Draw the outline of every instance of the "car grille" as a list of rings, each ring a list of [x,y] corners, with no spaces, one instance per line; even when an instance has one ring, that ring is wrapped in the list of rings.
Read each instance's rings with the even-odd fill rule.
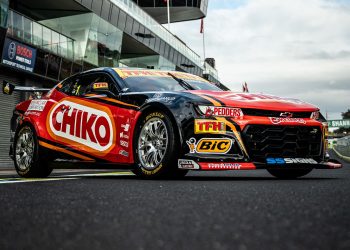
[[[274,117],[280,117],[280,114],[284,112],[282,111],[265,110],[255,109],[249,109],[243,108],[242,111],[244,115],[255,116]],[[313,112],[291,112],[293,118],[310,118],[312,113]]]
[[[282,126],[260,125],[248,125],[244,130],[242,134],[245,145],[252,160],[258,162],[265,162],[267,157],[289,157],[312,158],[320,158],[321,152],[322,131],[319,127],[299,126]]]

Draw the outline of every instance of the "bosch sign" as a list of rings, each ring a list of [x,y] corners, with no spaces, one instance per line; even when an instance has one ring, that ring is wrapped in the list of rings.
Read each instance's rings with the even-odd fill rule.
[[[28,46],[12,40],[6,37],[3,49],[2,58],[2,63],[6,65],[27,71],[32,72],[34,68],[36,55],[36,49],[32,48]]]

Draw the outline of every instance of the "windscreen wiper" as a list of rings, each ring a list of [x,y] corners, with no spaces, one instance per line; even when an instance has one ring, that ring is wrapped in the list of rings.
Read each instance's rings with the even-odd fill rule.
[[[183,87],[188,90],[195,90],[189,83],[182,79],[177,77],[171,73],[169,71],[168,74],[170,76],[174,79]]]

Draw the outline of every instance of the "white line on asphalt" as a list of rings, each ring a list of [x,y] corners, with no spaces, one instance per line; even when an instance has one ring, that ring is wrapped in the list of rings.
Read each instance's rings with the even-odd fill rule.
[[[66,180],[70,180],[81,179],[85,177],[89,177],[110,176],[130,176],[135,175],[131,172],[109,172],[107,173],[98,173],[82,174],[64,175],[60,175],[56,177],[44,178],[1,178],[0,181],[0,185],[3,184],[18,183],[39,182],[53,181]]]
[[[19,183],[37,182],[57,181],[62,180],[67,180],[80,179],[78,178],[33,178],[29,179],[25,178],[26,179],[20,178],[16,179],[10,178],[8,179],[1,179],[0,181],[0,185],[2,184]]]

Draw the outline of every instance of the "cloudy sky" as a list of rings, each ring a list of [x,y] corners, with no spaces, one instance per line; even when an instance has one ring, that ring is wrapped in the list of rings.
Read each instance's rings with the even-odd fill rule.
[[[209,0],[209,6],[205,26],[206,57],[215,57],[220,80],[233,90],[240,91],[242,83],[247,81],[250,92],[260,92],[302,99],[320,107],[323,114],[327,111],[329,119],[341,118],[340,113],[350,108],[350,0],[215,0]],[[202,37],[199,32],[200,20],[171,24],[171,31],[177,35],[199,54],[203,55]]]

